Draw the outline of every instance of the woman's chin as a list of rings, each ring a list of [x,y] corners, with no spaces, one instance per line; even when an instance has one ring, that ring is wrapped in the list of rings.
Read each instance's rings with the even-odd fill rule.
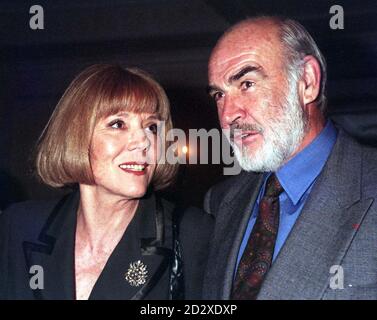
[[[139,188],[131,189],[129,188],[123,192],[122,193],[125,199],[136,199],[134,200],[141,198],[146,194],[147,188],[143,187],[145,188]]]

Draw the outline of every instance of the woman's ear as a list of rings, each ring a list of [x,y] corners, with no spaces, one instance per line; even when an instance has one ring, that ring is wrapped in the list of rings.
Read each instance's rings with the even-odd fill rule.
[[[316,100],[318,96],[320,91],[321,73],[321,69],[317,59],[309,55],[304,58],[304,69],[303,74],[300,81],[301,83],[300,89],[302,101],[305,106],[311,103]]]

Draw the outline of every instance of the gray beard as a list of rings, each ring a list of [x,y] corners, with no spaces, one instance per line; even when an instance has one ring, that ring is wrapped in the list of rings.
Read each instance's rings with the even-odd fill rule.
[[[267,119],[263,126],[262,136],[264,140],[261,147],[254,151],[252,158],[249,154],[249,147],[243,145],[242,152],[238,146],[231,142],[236,158],[239,163],[241,168],[246,171],[259,172],[275,172],[290,158],[300,145],[306,133],[307,120],[300,103],[297,91],[297,81],[290,81],[288,93],[283,99],[282,108],[282,113],[280,117]]]

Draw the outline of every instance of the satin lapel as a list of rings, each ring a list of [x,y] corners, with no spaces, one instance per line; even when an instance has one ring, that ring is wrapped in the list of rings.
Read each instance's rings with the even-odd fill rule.
[[[205,287],[209,288],[208,292],[211,299],[229,299],[230,297],[235,267],[239,248],[252,211],[252,208],[257,197],[263,177],[262,175],[250,174],[243,172],[238,181],[234,185],[232,190],[228,194],[220,206],[216,218],[216,228],[206,274]]]
[[[169,274],[166,272],[170,270],[170,267],[173,261],[173,257],[174,253],[172,249],[172,226],[165,215],[166,213],[159,199],[158,198],[152,202],[156,204],[155,210],[156,214],[154,219],[155,223],[155,238],[149,238],[146,232],[141,240],[141,251],[142,255],[146,261],[150,261],[151,265],[154,266],[151,270],[150,276],[144,285],[132,298],[132,300],[139,300],[145,298],[148,293],[154,288],[165,273],[166,281],[160,284],[164,289],[167,284],[166,292],[161,292],[161,297],[156,297],[159,299],[163,299],[166,294],[169,299]],[[143,226],[146,231],[148,226]]]
[[[168,299],[168,276],[167,272],[172,252],[166,241],[172,235],[168,234],[164,234],[164,230],[170,230],[164,216],[164,211],[161,206],[156,207],[156,198],[152,195],[140,200],[139,206],[135,215],[118,245],[114,250],[92,291],[89,299],[113,299],[117,300],[130,299],[136,300],[145,298],[155,286],[162,277],[167,280],[158,284],[160,291],[159,295],[156,299]],[[126,273],[130,270],[140,270],[143,266],[147,272],[140,278],[141,282],[137,282],[130,281],[130,279],[137,280],[136,276],[132,275],[126,279]],[[137,267],[138,260],[141,263]]]
[[[331,155],[312,191],[305,206],[265,280],[257,299],[321,299],[330,282],[330,268],[334,265],[340,265],[354,236],[357,231],[357,227],[362,221],[373,201],[372,199],[360,199],[361,181],[361,151],[359,147],[340,133],[337,142]]]
[[[76,215],[79,198],[79,193],[77,192],[65,197],[59,201],[51,213],[38,238],[38,242],[23,242],[24,253],[27,265],[28,272],[31,266],[41,266],[43,269],[43,282],[44,288],[33,290],[34,296],[38,299],[74,299],[74,245],[76,222]]]

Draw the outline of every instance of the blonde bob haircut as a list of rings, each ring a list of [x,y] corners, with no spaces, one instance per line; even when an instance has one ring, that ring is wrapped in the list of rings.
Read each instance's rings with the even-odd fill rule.
[[[149,75],[144,71],[134,68],[124,68],[118,65],[104,64],[97,64],[87,68],[76,77],[69,86],[58,103],[48,123],[39,139],[37,148],[36,165],[37,174],[45,184],[54,187],[71,186],[75,184],[95,184],[90,162],[89,155],[90,146],[94,128],[98,121],[103,118],[122,111],[140,113],[149,113],[156,114],[161,121],[165,121],[165,134],[172,128],[172,124],[169,101],[163,88]],[[177,165],[165,164],[158,164],[151,183],[156,191],[166,187],[173,181],[178,169]],[[173,143],[166,140],[166,134],[164,135],[166,149]]]

